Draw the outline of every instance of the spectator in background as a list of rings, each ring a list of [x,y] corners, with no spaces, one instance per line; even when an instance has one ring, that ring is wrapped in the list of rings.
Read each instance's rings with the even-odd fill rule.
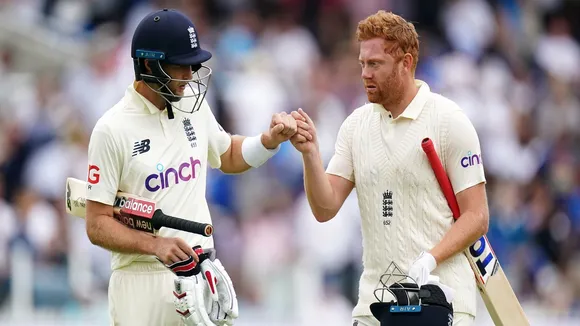
[[[42,266],[34,280],[38,298],[54,296],[55,307],[70,307],[86,301],[80,292],[90,293],[89,308],[97,306],[99,298],[106,298],[109,252],[91,246],[79,234],[85,223],[65,215],[61,204],[65,176],[86,177],[86,140],[96,118],[133,76],[132,63],[116,53],[126,53],[135,24],[148,12],[165,7],[186,10],[204,35],[204,46],[216,54],[209,64],[215,72],[207,97],[219,122],[228,130],[238,133],[251,132],[262,122],[247,117],[266,116],[275,107],[302,107],[313,114],[320,136],[335,141],[337,122],[366,101],[358,76],[357,47],[350,34],[360,19],[379,9],[392,10],[409,18],[419,29],[422,53],[416,76],[428,82],[433,90],[454,100],[466,111],[479,133],[488,173],[491,216],[489,237],[515,289],[526,305],[532,302],[568,313],[580,304],[580,182],[580,19],[580,2],[572,0],[452,0],[375,0],[369,1],[341,0],[218,0],[138,0],[106,1],[4,0],[0,2],[0,74],[0,176],[4,175],[4,187],[0,180],[0,222],[7,226],[0,230],[0,305],[9,303],[10,242],[18,234],[26,236],[39,255],[35,264]],[[360,234],[347,224],[358,219],[344,206],[344,224],[337,225],[335,234],[323,234],[316,225],[304,224],[302,178],[295,151],[283,147],[275,158],[264,167],[264,175],[225,176],[212,173],[208,174],[208,195],[216,228],[216,246],[224,256],[223,263],[239,288],[238,295],[246,315],[272,326],[278,311],[281,319],[312,314],[311,307],[323,307],[329,311],[349,314],[356,296],[336,284],[349,273],[360,273],[360,254],[353,252],[337,259],[332,236],[360,244]],[[307,301],[294,305],[303,296],[299,282],[310,285],[325,303]],[[313,257],[326,258],[322,264],[310,266],[311,280],[300,269]],[[315,249],[308,237],[326,236],[329,244]],[[267,247],[263,258],[255,266],[246,262]],[[51,302],[41,299],[35,303],[38,309]],[[85,58],[77,65],[69,53]],[[33,220],[46,230],[29,226]],[[264,283],[258,282],[255,275],[264,276]],[[275,298],[282,290],[287,298]],[[70,269],[72,260],[80,270]],[[92,284],[89,291],[81,284]],[[67,239],[57,246],[57,239]]]
[[[11,258],[10,251],[10,242],[17,232],[16,217],[13,207],[6,202],[4,198],[4,176],[0,172],[0,223],[3,227],[0,230],[0,308],[7,301],[9,294],[11,270],[11,266],[10,262]]]

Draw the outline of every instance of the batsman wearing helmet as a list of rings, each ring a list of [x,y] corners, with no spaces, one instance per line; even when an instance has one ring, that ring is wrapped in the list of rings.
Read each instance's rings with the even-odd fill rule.
[[[109,308],[111,325],[232,325],[238,314],[237,300],[231,280],[215,254],[209,255],[205,252],[213,248],[213,239],[163,227],[156,236],[125,227],[113,218],[113,204],[118,190],[155,200],[166,214],[205,223],[212,223],[205,196],[207,167],[218,168],[225,173],[240,173],[263,164],[276,153],[281,143],[287,140],[297,131],[296,122],[291,116],[284,113],[274,115],[269,127],[264,133],[250,137],[229,134],[219,125],[205,99],[212,70],[204,64],[212,57],[209,52],[201,48],[200,38],[192,21],[179,11],[163,9],[147,15],[138,25],[133,36],[131,50],[135,71],[135,82],[129,85],[123,98],[100,118],[92,131],[88,152],[89,168],[86,210],[86,231],[91,242],[112,252],[112,273],[109,285]]]
[[[430,275],[439,277],[441,283],[455,290],[453,302],[453,325],[467,326],[473,323],[476,310],[476,283],[468,261],[461,252],[487,232],[489,218],[479,140],[475,129],[465,114],[456,103],[431,91],[428,84],[415,78],[415,70],[418,62],[419,42],[414,26],[396,14],[380,11],[359,22],[356,35],[360,45],[359,60],[362,78],[369,103],[353,111],[343,123],[338,134],[334,154],[325,172],[319,152],[314,124],[305,111],[291,112],[299,120],[298,129],[308,128],[313,140],[306,139],[299,132],[290,140],[302,154],[304,165],[305,190],[313,213],[320,223],[333,219],[355,185],[362,219],[363,253],[363,271],[360,281],[358,302],[353,311],[353,326],[378,326],[379,322],[368,308],[375,300],[372,292],[382,274],[393,261],[420,286],[428,282]],[[461,214],[456,222],[434,175],[427,158],[421,147],[421,142],[426,136],[433,140],[455,191]]]

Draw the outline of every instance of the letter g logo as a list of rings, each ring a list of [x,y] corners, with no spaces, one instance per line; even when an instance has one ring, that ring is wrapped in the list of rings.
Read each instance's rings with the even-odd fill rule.
[[[100,174],[97,172],[101,170],[100,169],[98,166],[94,165],[89,165],[88,176],[88,182],[91,184],[96,184],[98,183],[100,179]]]

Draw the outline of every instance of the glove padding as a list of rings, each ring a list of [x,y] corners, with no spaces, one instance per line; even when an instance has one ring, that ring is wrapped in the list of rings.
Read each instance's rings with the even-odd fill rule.
[[[211,308],[207,306],[210,318],[216,325],[233,325],[234,320],[238,317],[238,302],[231,279],[225,270],[218,258],[213,261],[209,259],[205,259],[200,264],[202,272],[207,283],[209,292],[209,297],[211,300]]]
[[[192,257],[180,262],[165,266],[174,272],[178,277],[175,281],[174,304],[178,312],[187,326],[231,326],[238,315],[238,302],[231,279],[218,259],[212,260],[215,256],[215,249],[203,249],[198,246],[193,248],[199,258],[200,263],[196,263]]]
[[[201,274],[197,274],[189,277],[179,277],[174,280],[174,303],[176,310],[181,316],[186,326],[216,326],[210,319],[206,307],[207,304],[211,304],[211,301],[207,300],[207,295],[208,287],[207,283]]]

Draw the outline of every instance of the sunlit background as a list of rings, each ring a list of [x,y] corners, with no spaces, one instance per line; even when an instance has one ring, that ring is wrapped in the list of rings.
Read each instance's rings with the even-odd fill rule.
[[[87,239],[83,220],[64,214],[64,184],[67,176],[86,179],[88,138],[97,119],[121,98],[134,77],[130,53],[130,38],[139,20],[152,10],[165,7],[182,9],[193,19],[202,45],[215,55],[209,62],[214,71],[208,97],[215,115],[227,131],[251,136],[267,129],[271,113],[304,108],[315,120],[325,163],[330,159],[339,126],[347,115],[365,102],[353,35],[358,21],[380,9],[391,10],[414,22],[420,36],[421,50],[417,76],[429,83],[432,89],[458,102],[473,121],[482,142],[491,212],[490,240],[533,325],[580,325],[580,219],[580,1],[540,0],[283,0],[193,0],[171,1],[116,0],[0,0],[0,325],[107,325],[107,289],[110,272],[108,252],[92,245]],[[355,193],[348,199],[338,216],[329,223],[317,224],[311,214],[303,192],[301,159],[289,143],[266,165],[245,175],[227,176],[212,170],[208,184],[208,198],[212,208],[217,250],[236,287],[241,311],[238,325],[349,325],[361,268],[361,237]],[[483,303],[479,301],[477,325],[492,325]]]

